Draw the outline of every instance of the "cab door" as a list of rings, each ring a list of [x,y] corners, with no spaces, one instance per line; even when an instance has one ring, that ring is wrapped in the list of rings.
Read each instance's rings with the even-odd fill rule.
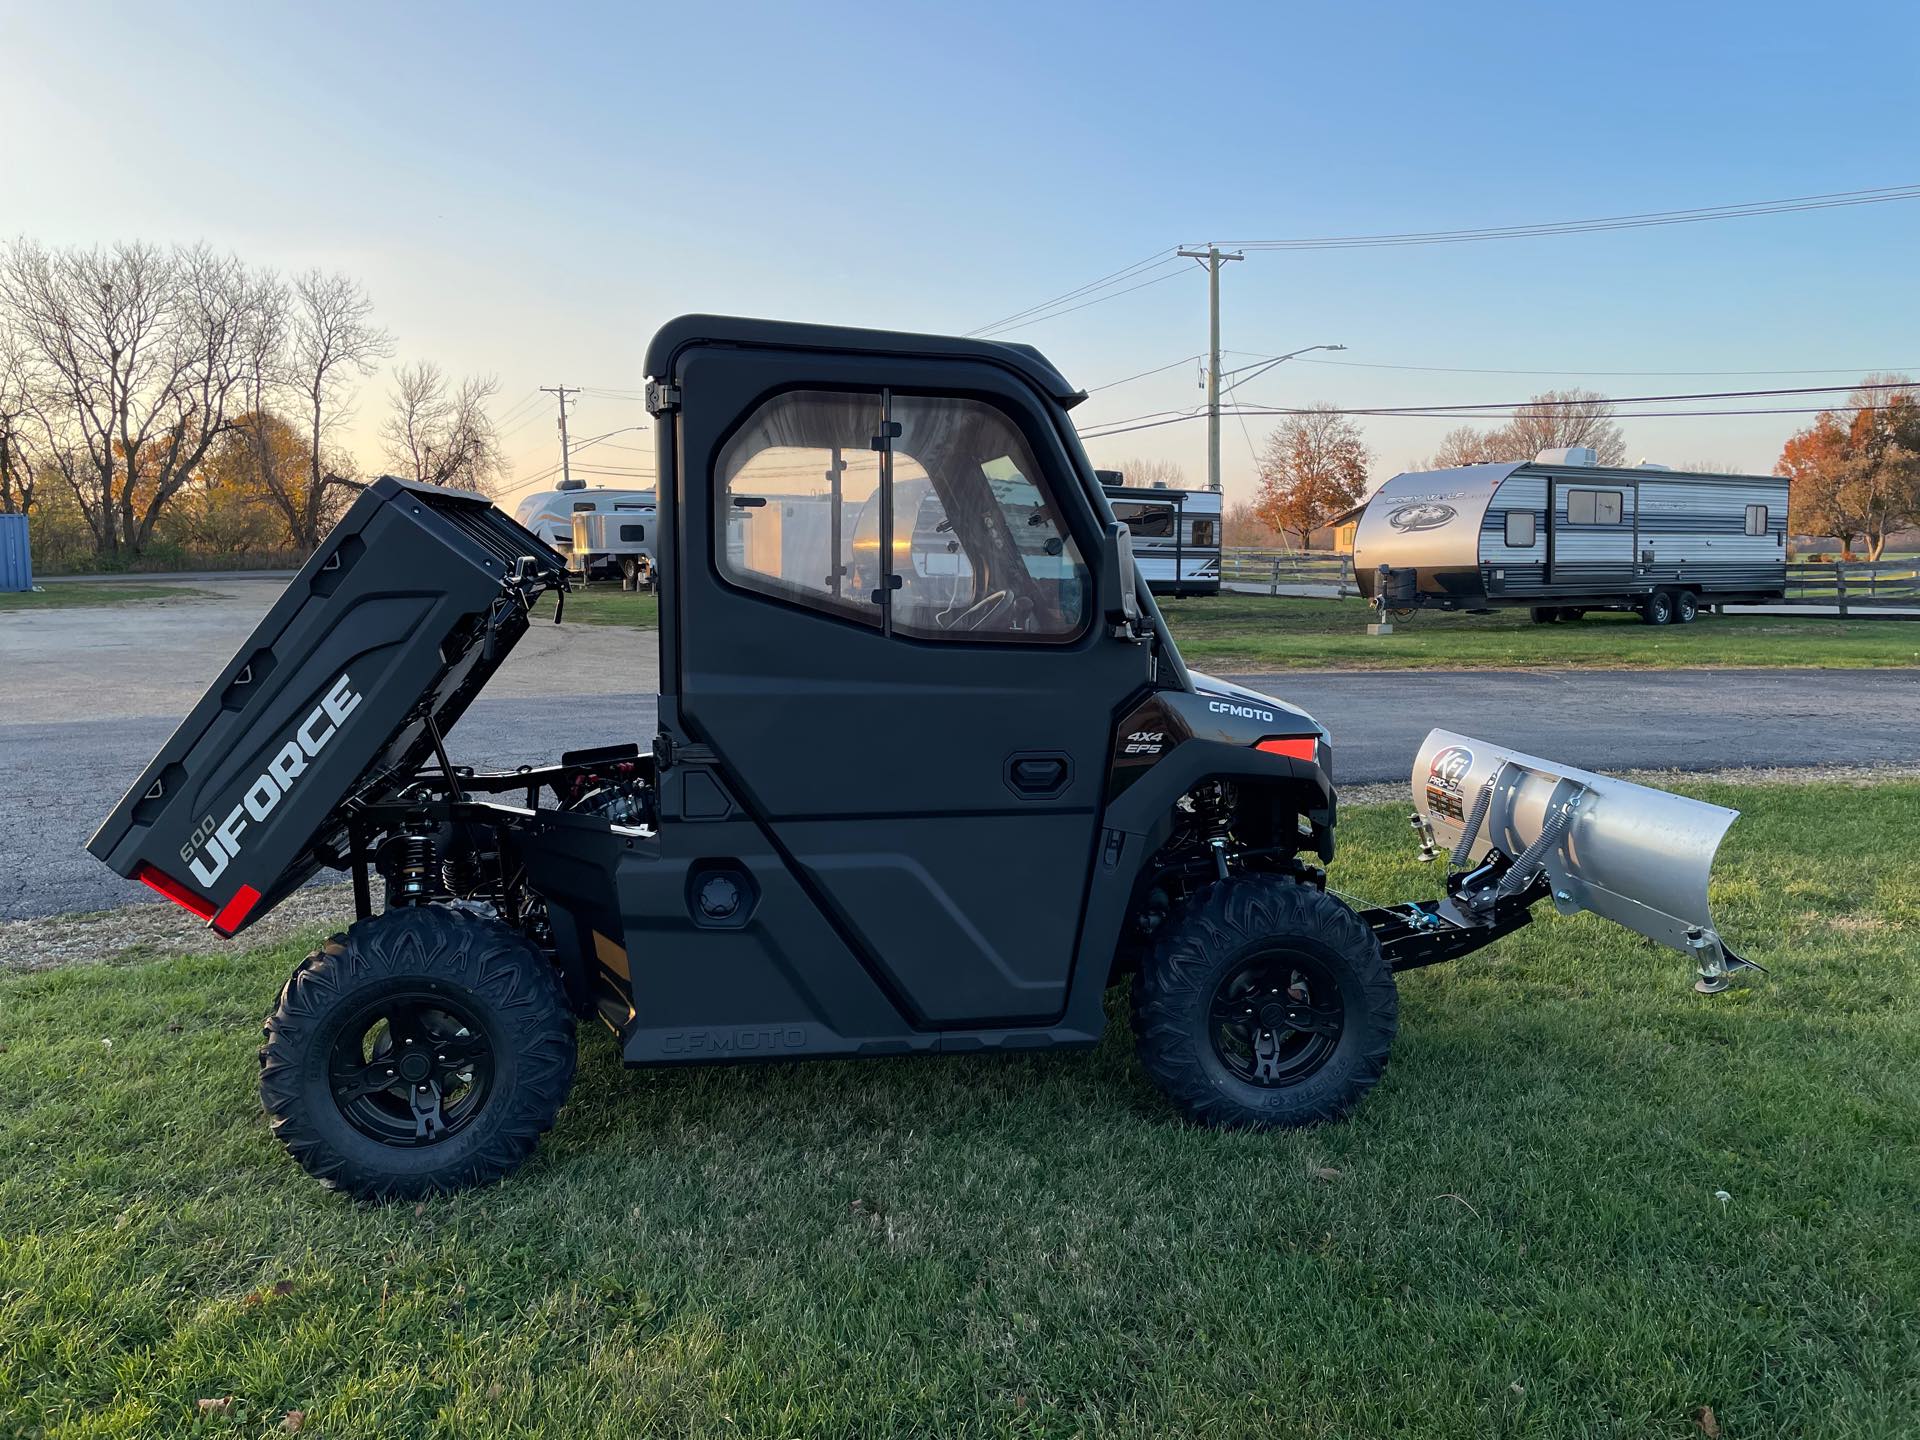
[[[1078,448],[1063,439],[1064,412],[1016,375],[983,361],[695,346],[677,358],[678,563],[663,678],[662,726],[714,751],[716,767],[903,1015],[924,1029],[1036,1022],[1062,1014],[1097,840],[1107,750],[1116,714],[1149,680],[1147,647],[1110,634],[1095,579],[1101,522]]]

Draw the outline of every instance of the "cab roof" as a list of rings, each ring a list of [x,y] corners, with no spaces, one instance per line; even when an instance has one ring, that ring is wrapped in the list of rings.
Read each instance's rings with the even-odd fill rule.
[[[666,322],[654,335],[645,354],[645,374],[653,380],[669,379],[677,353],[694,344],[710,344],[930,358],[956,358],[982,360],[1016,372],[1067,409],[1087,398],[1031,345],[958,337],[693,313]]]

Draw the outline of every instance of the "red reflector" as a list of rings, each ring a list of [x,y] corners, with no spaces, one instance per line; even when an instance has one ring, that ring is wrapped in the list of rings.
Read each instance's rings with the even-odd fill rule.
[[[213,903],[197,894],[151,865],[144,863],[137,867],[134,878],[173,902],[204,920],[211,920],[216,912]]]
[[[1317,737],[1283,737],[1263,739],[1254,748],[1263,752],[1280,755],[1309,762],[1315,761],[1317,742]]]
[[[260,898],[260,893],[252,887],[243,884],[232,898],[212,919],[213,928],[226,935],[231,935],[239,928]]]

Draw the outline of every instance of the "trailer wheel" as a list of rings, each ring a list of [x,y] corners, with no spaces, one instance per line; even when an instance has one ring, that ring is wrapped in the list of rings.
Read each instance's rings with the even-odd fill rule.
[[[1382,1075],[1397,1026],[1397,989],[1372,931],[1349,907],[1315,888],[1268,876],[1236,877],[1211,887],[1165,924],[1134,983],[1134,1025],[1141,1064],[1170,1099],[1194,1122],[1225,1128],[1295,1127],[1335,1120],[1351,1109]]]
[[[326,1186],[376,1201],[450,1192],[492,1182],[518,1168],[553,1122],[571,1086],[576,1060],[574,1023],[551,965],[517,933],[496,923],[436,906],[387,911],[336,936],[295,968],[264,1028],[266,1042],[260,1050],[261,1096],[273,1132],[300,1165]]]
[[[1643,603],[1640,612],[1643,623],[1656,626],[1667,625],[1674,617],[1674,598],[1670,591],[1659,590],[1651,593]]]
[[[1563,611],[1556,607],[1532,607],[1530,613],[1532,622],[1536,624],[1547,624],[1559,622],[1563,615]]]
[[[1676,623],[1689,624],[1695,621],[1699,612],[1697,596],[1691,590],[1681,590],[1674,596],[1674,609],[1673,618]]]

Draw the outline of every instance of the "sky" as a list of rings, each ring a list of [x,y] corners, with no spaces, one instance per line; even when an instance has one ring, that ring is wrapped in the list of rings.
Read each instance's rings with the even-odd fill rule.
[[[497,377],[509,497],[558,457],[548,385],[586,386],[570,422],[575,439],[620,431],[575,457],[593,483],[623,484],[652,470],[640,365],[648,336],[671,315],[698,310],[962,334],[1178,245],[1523,224],[1756,201],[1920,182],[1910,140],[1920,72],[1920,5],[1863,3],[1832,13],[1764,0],[1738,5],[1129,4],[479,5],[100,4],[7,0],[0,7],[0,235],[82,247],[116,240],[199,241],[287,271],[318,265],[360,277],[405,360]],[[1920,200],[1713,223],[1446,246],[1251,253],[1222,274],[1226,366],[1319,343],[1348,348],[1286,363],[1239,392],[1260,405],[1482,404],[1579,384],[1620,396],[1846,383],[1873,369],[1920,372]],[[1206,346],[1205,275],[1193,264],[1167,280],[1013,331],[1089,389],[1166,364],[1163,373],[1097,391],[1074,415],[1083,427],[1201,403],[1194,357]],[[1629,420],[1628,457],[1768,471],[1801,415]],[[1206,426],[1192,420],[1090,442],[1096,464],[1168,458],[1201,483]],[[1451,422],[1406,416],[1363,421],[1378,481],[1424,456]],[[1266,420],[1226,419],[1221,449],[1229,501],[1250,496]],[[372,471],[391,369],[366,383],[345,438]]]

